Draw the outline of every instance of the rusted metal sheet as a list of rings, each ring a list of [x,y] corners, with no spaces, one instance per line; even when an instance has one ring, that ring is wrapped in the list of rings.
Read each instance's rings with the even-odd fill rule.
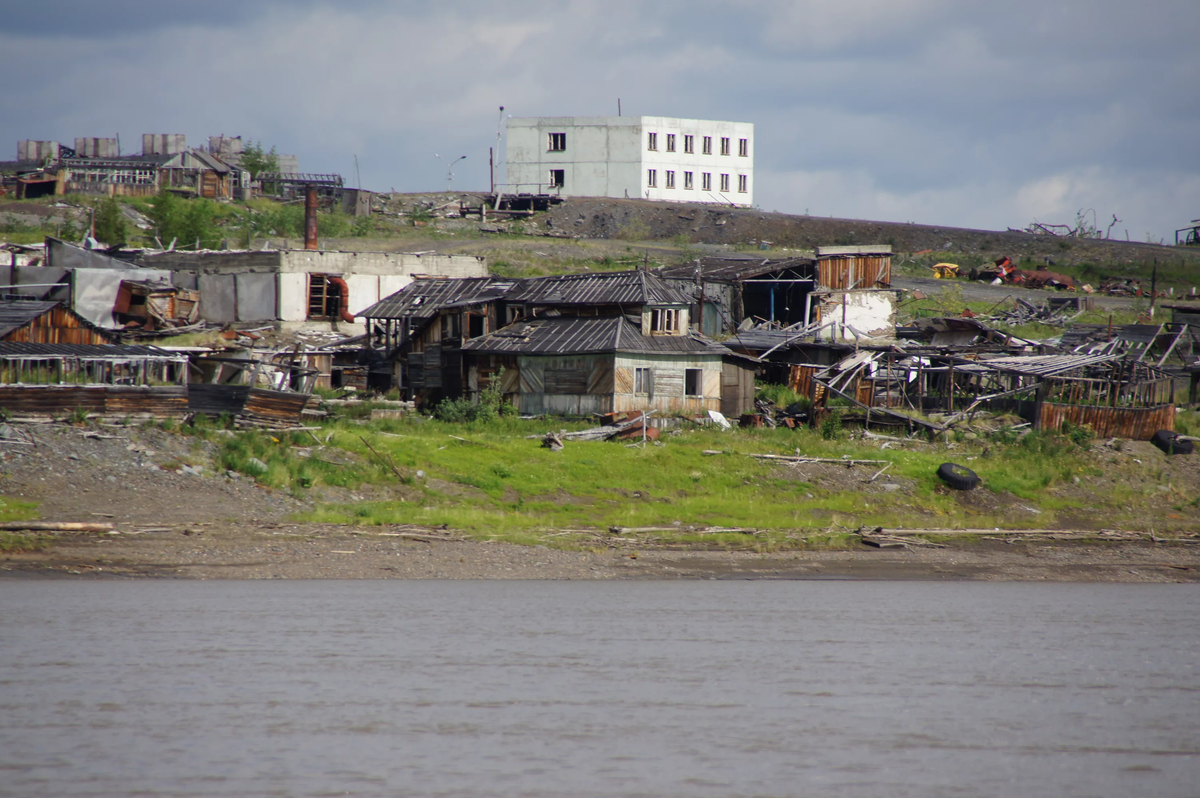
[[[839,290],[845,290],[855,288],[877,288],[890,286],[890,274],[891,256],[883,256],[861,255],[862,256],[838,256],[819,259],[818,264],[818,287]]]
[[[1157,430],[1174,430],[1175,406],[1170,404],[1154,407],[1110,407],[1060,404],[1049,402],[1040,402],[1037,407],[1034,426],[1039,429],[1059,430],[1065,421],[1076,427],[1088,426],[1099,437],[1113,437],[1137,440],[1149,440]]]

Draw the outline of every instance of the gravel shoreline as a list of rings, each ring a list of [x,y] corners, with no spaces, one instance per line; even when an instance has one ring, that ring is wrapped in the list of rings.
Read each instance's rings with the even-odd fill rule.
[[[766,553],[736,551],[612,548],[573,550],[454,539],[420,539],[382,530],[320,525],[269,524],[253,526],[197,525],[136,535],[62,535],[43,551],[0,555],[0,579],[74,578],[273,579],[513,579],[578,580],[619,579],[812,579],[1109,582],[1200,582],[1200,546],[1137,540],[967,540],[942,548],[800,550]]]

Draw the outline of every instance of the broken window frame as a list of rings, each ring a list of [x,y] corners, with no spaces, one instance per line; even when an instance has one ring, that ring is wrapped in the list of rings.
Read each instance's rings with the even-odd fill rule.
[[[675,189],[675,170],[666,170],[665,175],[665,189]]]
[[[549,172],[549,188],[565,188],[565,169],[551,169]]]
[[[704,136],[702,141],[703,155],[712,155],[712,136]]]
[[[680,333],[682,312],[674,308],[652,308],[651,313],[651,322],[650,326],[651,334],[668,335],[677,335]]]
[[[684,392],[685,396],[694,397],[703,397],[703,369],[699,368],[686,368],[684,376]]]
[[[687,154],[694,154],[694,135],[684,134],[684,152]]]
[[[694,190],[694,173],[690,171],[684,171],[684,190]]]
[[[333,287],[332,278],[342,276],[337,274],[319,273],[308,273],[308,301],[306,319],[317,321],[335,320],[339,317],[343,298],[340,290]]]
[[[748,157],[749,153],[749,140],[746,138],[740,138],[739,141],[739,157]]]
[[[731,153],[731,139],[728,137],[721,137],[721,156],[729,156]]]
[[[553,152],[564,152],[566,149],[566,132],[552,132],[548,134],[548,151]]]
[[[657,132],[648,132],[648,151],[657,151]]]
[[[676,151],[676,134],[666,134],[666,152],[672,152],[672,153]]]
[[[657,169],[647,169],[647,183],[648,187],[653,188],[657,187]]]

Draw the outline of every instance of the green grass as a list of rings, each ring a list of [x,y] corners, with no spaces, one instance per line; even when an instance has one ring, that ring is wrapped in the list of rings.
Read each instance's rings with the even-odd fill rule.
[[[44,536],[34,533],[0,531],[0,552],[15,552],[40,550],[47,545]],[[0,522],[24,521],[38,518],[37,503],[0,496]]]
[[[329,445],[321,449],[308,433],[243,432],[212,436],[220,442],[219,466],[252,476],[262,484],[301,493],[312,488],[383,487],[381,499],[364,502],[337,501],[320,505],[299,520],[367,525],[398,524],[443,525],[476,536],[520,543],[545,542],[546,532],[571,528],[676,527],[679,533],[654,533],[656,539],[765,550],[796,544],[795,535],[871,526],[970,526],[1021,527],[1023,520],[992,511],[975,510],[941,485],[934,472],[941,461],[966,458],[993,492],[1006,492],[1045,509],[1037,523],[1045,523],[1056,509],[1074,509],[1073,503],[1046,495],[1049,489],[1090,471],[1085,451],[1062,435],[1032,435],[1010,445],[990,443],[1004,455],[980,458],[959,448],[952,457],[937,446],[918,451],[881,451],[876,444],[851,441],[843,434],[827,441],[819,430],[755,429],[724,431],[704,427],[664,436],[662,446],[630,447],[620,442],[570,442],[558,453],[525,436],[588,424],[505,419],[473,424],[452,424],[415,416],[364,423],[343,419],[328,423],[315,436]],[[792,477],[788,467],[746,456],[753,453],[793,454],[797,451],[815,457],[881,459],[893,462],[886,478],[912,480],[913,492],[863,494],[854,486],[871,475],[872,466],[855,467],[848,488]],[[688,530],[712,526],[762,529],[764,535],[699,535]],[[725,455],[705,456],[703,450],[725,451]]]

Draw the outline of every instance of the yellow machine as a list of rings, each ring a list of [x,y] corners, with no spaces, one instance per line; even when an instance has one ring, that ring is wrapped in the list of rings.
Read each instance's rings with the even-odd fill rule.
[[[959,271],[959,265],[950,263],[939,263],[932,266],[934,279],[957,279]]]

